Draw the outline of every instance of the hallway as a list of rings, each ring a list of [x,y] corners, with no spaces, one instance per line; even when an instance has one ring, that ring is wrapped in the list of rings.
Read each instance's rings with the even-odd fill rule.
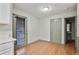
[[[19,48],[16,49],[16,54],[19,55],[75,55],[76,51],[75,50],[75,44],[73,42],[65,44],[65,45],[58,44],[45,41],[39,40],[35,42],[34,42],[23,47]]]

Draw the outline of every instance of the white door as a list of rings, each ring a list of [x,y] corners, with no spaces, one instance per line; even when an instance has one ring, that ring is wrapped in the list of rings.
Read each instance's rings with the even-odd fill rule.
[[[50,22],[50,40],[55,43],[61,43],[61,41],[62,37],[61,39],[62,31],[62,19],[60,18],[56,19],[51,19]]]

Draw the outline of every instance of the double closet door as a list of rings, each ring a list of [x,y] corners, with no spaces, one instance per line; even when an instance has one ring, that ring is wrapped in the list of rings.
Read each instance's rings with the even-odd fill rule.
[[[62,40],[61,36],[62,38],[61,34],[62,36],[62,19],[60,18],[56,19],[51,19],[50,22],[50,40],[54,43],[61,43],[61,38]]]

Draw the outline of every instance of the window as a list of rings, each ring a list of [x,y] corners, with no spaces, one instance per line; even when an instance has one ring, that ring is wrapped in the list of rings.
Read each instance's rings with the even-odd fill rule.
[[[67,24],[67,32],[70,32],[70,24]]]

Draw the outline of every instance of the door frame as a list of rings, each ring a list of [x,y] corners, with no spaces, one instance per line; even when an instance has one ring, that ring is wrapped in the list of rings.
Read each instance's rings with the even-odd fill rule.
[[[13,13],[12,17],[13,16],[12,24],[14,22],[16,23],[16,17],[18,16],[18,17],[25,18],[25,33],[24,34],[25,35],[25,42],[24,43],[25,46],[28,43],[28,32],[27,29],[28,27],[27,27],[27,17],[21,16],[21,15],[15,14]],[[16,34],[14,35],[13,33],[12,36],[14,38],[16,39]],[[12,25],[12,29],[14,25]],[[14,44],[15,47],[16,43]],[[15,31],[16,31],[16,28],[15,28]],[[12,33],[14,30],[12,30]],[[17,26],[15,25],[15,27]],[[16,42],[16,41],[15,42]]]
[[[66,18],[69,18],[74,17],[75,19],[75,46],[76,44],[76,34],[77,28],[76,24],[78,23],[76,23],[77,21],[76,17],[77,18],[76,16],[71,16],[69,17],[65,17],[64,20],[64,29],[65,27],[64,32],[64,44],[66,44]]]

